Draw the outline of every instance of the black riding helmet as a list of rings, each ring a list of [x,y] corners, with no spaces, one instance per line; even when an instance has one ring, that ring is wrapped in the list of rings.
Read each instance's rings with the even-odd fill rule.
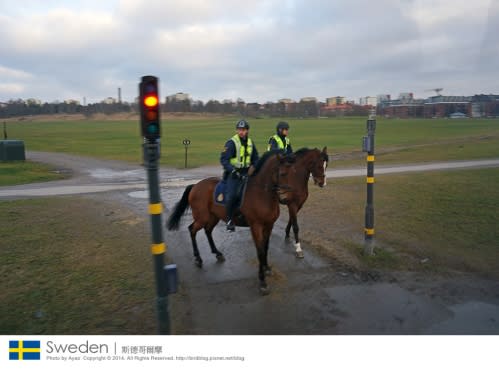
[[[243,119],[243,120],[238,121],[236,125],[236,129],[242,128],[250,130],[249,129],[250,127],[248,122],[247,121]]]
[[[280,131],[280,130],[287,129],[289,129],[289,124],[286,122],[282,121],[278,123],[276,127],[276,130],[279,135]]]

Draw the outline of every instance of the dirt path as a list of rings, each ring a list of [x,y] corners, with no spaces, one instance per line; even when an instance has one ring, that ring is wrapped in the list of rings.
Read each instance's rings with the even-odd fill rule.
[[[146,173],[142,165],[109,160],[102,160],[61,153],[35,152],[27,152],[27,159],[52,165],[58,171],[71,174],[71,178],[65,180],[42,183],[37,183],[15,186],[7,186],[0,188],[0,197],[19,197],[48,196],[103,192],[119,190],[131,190],[135,189],[142,190],[146,189]],[[431,163],[393,166],[376,166],[376,175],[396,173],[459,169],[470,168],[499,167],[499,159]],[[161,187],[183,187],[200,179],[211,176],[220,176],[221,170],[219,166],[209,166],[198,168],[183,170],[161,167],[160,172]],[[366,172],[365,168],[343,169],[334,169],[328,169],[327,174],[329,178],[337,178],[357,176],[365,176]]]

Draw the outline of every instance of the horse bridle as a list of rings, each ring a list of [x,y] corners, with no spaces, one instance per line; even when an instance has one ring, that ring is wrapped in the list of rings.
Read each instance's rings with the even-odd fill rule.
[[[315,183],[317,185],[319,182],[319,180],[324,180],[326,177],[326,169],[328,161],[327,158],[324,158],[323,155],[322,153],[318,160],[323,160],[325,165],[323,174],[317,177],[313,175],[313,171],[311,171],[311,175],[314,181],[314,185]],[[316,161],[315,161],[311,164],[315,167]]]
[[[286,205],[288,200],[287,197],[287,193],[288,193],[293,191],[292,187],[287,184],[283,185],[280,184],[281,172],[281,163],[278,164],[277,177],[277,184],[273,186],[272,190],[277,193],[279,199],[279,203]]]

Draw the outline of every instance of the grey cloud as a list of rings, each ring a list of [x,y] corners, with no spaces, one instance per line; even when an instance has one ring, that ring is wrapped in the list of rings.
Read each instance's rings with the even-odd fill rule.
[[[44,100],[86,97],[90,101],[116,94],[116,87],[122,87],[124,99],[131,100],[135,97],[139,78],[145,74],[155,74],[161,78],[164,94],[184,91],[199,99],[228,98],[262,102],[287,97],[297,99],[308,94],[322,98],[334,95],[343,95],[352,98],[380,93],[396,94],[402,91],[422,91],[436,84],[458,94],[480,93],[497,79],[498,47],[498,6],[493,3],[485,9],[483,0],[477,5],[488,18],[466,15],[467,8],[453,10],[451,18],[437,12],[444,8],[444,0],[435,1],[440,7],[432,13],[426,0],[400,1],[382,0],[372,2],[364,0],[338,1],[311,0],[265,1],[152,1],[124,0],[104,9],[88,8],[79,12],[74,2],[69,9],[38,9],[32,13],[13,12],[0,14],[0,32],[4,39],[0,46],[0,67],[32,75],[33,79],[9,78],[10,87],[23,85],[22,93],[18,88],[9,93],[9,85],[0,89],[0,101],[18,97],[37,97]],[[462,1],[447,2],[454,7],[464,6]]]

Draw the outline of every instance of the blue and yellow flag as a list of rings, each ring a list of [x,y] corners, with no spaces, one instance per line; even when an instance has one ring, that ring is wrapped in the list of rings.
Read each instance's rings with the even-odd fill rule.
[[[24,341],[21,340],[17,341],[9,341],[9,360],[40,360],[40,341]]]

